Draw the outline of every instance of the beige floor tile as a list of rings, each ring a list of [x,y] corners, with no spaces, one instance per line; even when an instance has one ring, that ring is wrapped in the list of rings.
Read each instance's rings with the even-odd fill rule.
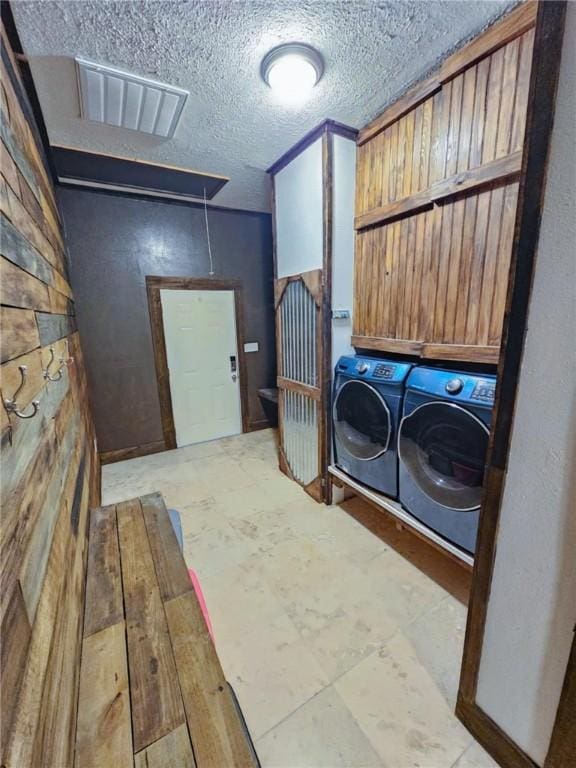
[[[161,480],[155,483],[155,489],[162,493],[167,507],[179,510],[182,508],[212,499],[211,489],[208,484],[199,481],[196,477],[192,476],[187,480],[183,479],[179,481],[173,480],[169,477],[165,477]]]
[[[276,477],[269,479],[266,483],[266,487],[268,494],[272,496],[275,502],[278,506],[282,506],[286,502],[296,502],[306,501],[310,498],[302,488],[302,487],[279,472]]]
[[[268,493],[264,483],[259,484],[253,484],[244,488],[230,491],[221,488],[217,486],[213,488],[214,497],[226,515],[230,518],[242,518],[247,517],[276,508],[277,505],[272,495]]]
[[[452,713],[430,675],[420,663],[413,648],[399,631],[383,648],[360,663],[334,683],[335,688],[385,764],[395,768],[450,768],[471,742],[471,737]]]
[[[376,557],[357,566],[371,584],[370,593],[376,609],[384,610],[398,621],[399,626],[404,626],[426,610],[438,603],[446,597],[446,591],[432,580],[413,566],[394,550],[388,549]]]
[[[256,548],[248,541],[236,533],[226,522],[222,525],[207,530],[194,537],[187,537],[184,542],[184,554],[189,567],[193,568],[200,578],[214,574],[240,563],[254,555]]]
[[[323,507],[328,512],[323,516],[326,524],[324,530],[312,535],[313,540],[318,546],[321,552],[337,558],[344,556],[355,562],[364,563],[386,550],[386,545],[363,526],[359,524],[337,507],[331,508]]]
[[[449,594],[445,599],[421,615],[405,628],[404,633],[414,648],[420,662],[427,670],[444,696],[450,708],[455,710],[460,672],[460,662],[462,657],[467,614],[466,608]]]
[[[221,492],[232,491],[238,491],[255,485],[254,479],[241,469],[238,462],[227,456],[214,456],[210,457],[201,458],[193,462],[194,470],[201,481],[212,489],[217,489]]]
[[[341,566],[334,559],[323,557],[309,537],[301,536],[277,545],[244,562],[242,567],[254,571],[269,584],[286,609],[294,608],[293,612],[295,616],[298,605],[302,612],[309,610],[311,614],[317,612],[318,620],[322,617],[330,617],[335,607],[339,607],[339,597],[330,602],[327,598],[324,603],[312,598],[324,584],[331,583],[338,592],[338,585],[345,586],[345,575]],[[325,623],[325,618],[320,625]]]
[[[239,456],[238,461],[240,468],[253,478],[255,482],[261,483],[262,480],[275,479],[279,473],[277,460],[275,454],[272,461],[268,456],[262,457],[260,456]]]
[[[207,576],[202,579],[201,584],[209,613],[213,624],[217,647],[224,649],[237,642],[240,636],[253,630],[257,627],[267,628],[268,623],[284,613],[282,606],[267,584],[254,573],[248,573],[238,565],[225,569],[212,576]]]
[[[468,748],[455,764],[452,768],[499,768],[498,764],[476,741]]]
[[[103,503],[112,503],[158,490],[181,513],[186,559],[199,576],[213,623],[217,647],[225,672],[235,689],[259,751],[263,766],[385,766],[389,768],[496,768],[494,763],[460,726],[452,713],[459,668],[466,609],[447,593],[465,600],[467,585],[461,570],[407,533],[401,533],[359,499],[346,502],[345,508],[319,505],[278,470],[275,431],[267,430],[105,466],[103,470]]]
[[[179,505],[178,510],[180,514],[183,534],[184,538],[189,541],[200,534],[217,527],[221,527],[226,524],[227,519],[223,511],[214,498],[206,498],[184,505]]]
[[[283,615],[261,626],[255,616],[255,625],[251,631],[233,639],[231,643],[223,647],[222,658],[224,670],[238,697],[252,737],[257,739],[276,725],[314,695],[328,685],[329,681],[301,639],[287,616]]]
[[[273,508],[252,515],[233,517],[229,517],[229,523],[234,530],[255,544],[258,550],[264,552],[272,547],[287,541],[295,539],[297,535],[289,508]]]
[[[258,741],[255,746],[263,768],[375,768],[382,765],[381,761],[368,740],[332,686],[330,686],[316,695]]]

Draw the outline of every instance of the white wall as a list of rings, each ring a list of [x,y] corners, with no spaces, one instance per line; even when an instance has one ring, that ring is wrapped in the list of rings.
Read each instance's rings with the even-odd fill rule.
[[[356,142],[335,134],[333,138],[333,210],[332,293],[332,309],[350,309],[350,319],[332,320],[332,365],[333,369],[340,355],[355,353],[351,344],[353,296],[354,262],[354,209],[356,154]]]
[[[322,187],[322,138],[319,138],[275,176],[276,246],[277,268],[279,278],[323,268],[323,210]]]
[[[568,3],[561,72],[544,210],[512,438],[508,472],[504,492],[495,563],[477,691],[477,704],[539,765],[544,765],[576,621],[576,206],[575,202],[576,160],[576,3]]]

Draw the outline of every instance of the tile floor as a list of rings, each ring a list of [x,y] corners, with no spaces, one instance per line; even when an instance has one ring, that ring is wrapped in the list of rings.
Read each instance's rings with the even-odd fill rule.
[[[347,500],[341,507],[318,505],[278,471],[274,431],[267,430],[105,466],[103,473],[103,503],[111,503],[158,490],[181,513],[187,562],[199,575],[213,624],[217,648],[225,673],[236,691],[263,767],[358,768],[494,768],[495,764],[453,715],[466,617],[465,603],[470,579],[463,570],[408,533],[399,530],[360,499]]]

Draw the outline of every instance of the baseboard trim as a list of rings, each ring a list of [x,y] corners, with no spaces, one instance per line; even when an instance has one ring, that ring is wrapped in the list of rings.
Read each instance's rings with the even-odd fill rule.
[[[247,431],[252,432],[261,430],[269,428],[272,426],[268,419],[260,420],[254,422],[250,422],[249,427]]]
[[[161,452],[166,450],[164,441],[162,440],[140,445],[103,452],[99,453],[100,459],[100,463],[103,465],[117,462]]]
[[[464,700],[460,694],[457,701],[456,715],[485,750],[495,759],[497,763],[508,768],[538,768],[535,762],[516,744],[505,734],[502,730],[475,702],[471,703]]]

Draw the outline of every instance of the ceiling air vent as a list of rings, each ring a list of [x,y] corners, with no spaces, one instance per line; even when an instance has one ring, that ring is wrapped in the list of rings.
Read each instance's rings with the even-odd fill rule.
[[[82,118],[111,125],[130,129],[171,139],[177,126],[188,92],[181,89],[124,72],[114,68],[94,63],[80,58],[76,58]]]

